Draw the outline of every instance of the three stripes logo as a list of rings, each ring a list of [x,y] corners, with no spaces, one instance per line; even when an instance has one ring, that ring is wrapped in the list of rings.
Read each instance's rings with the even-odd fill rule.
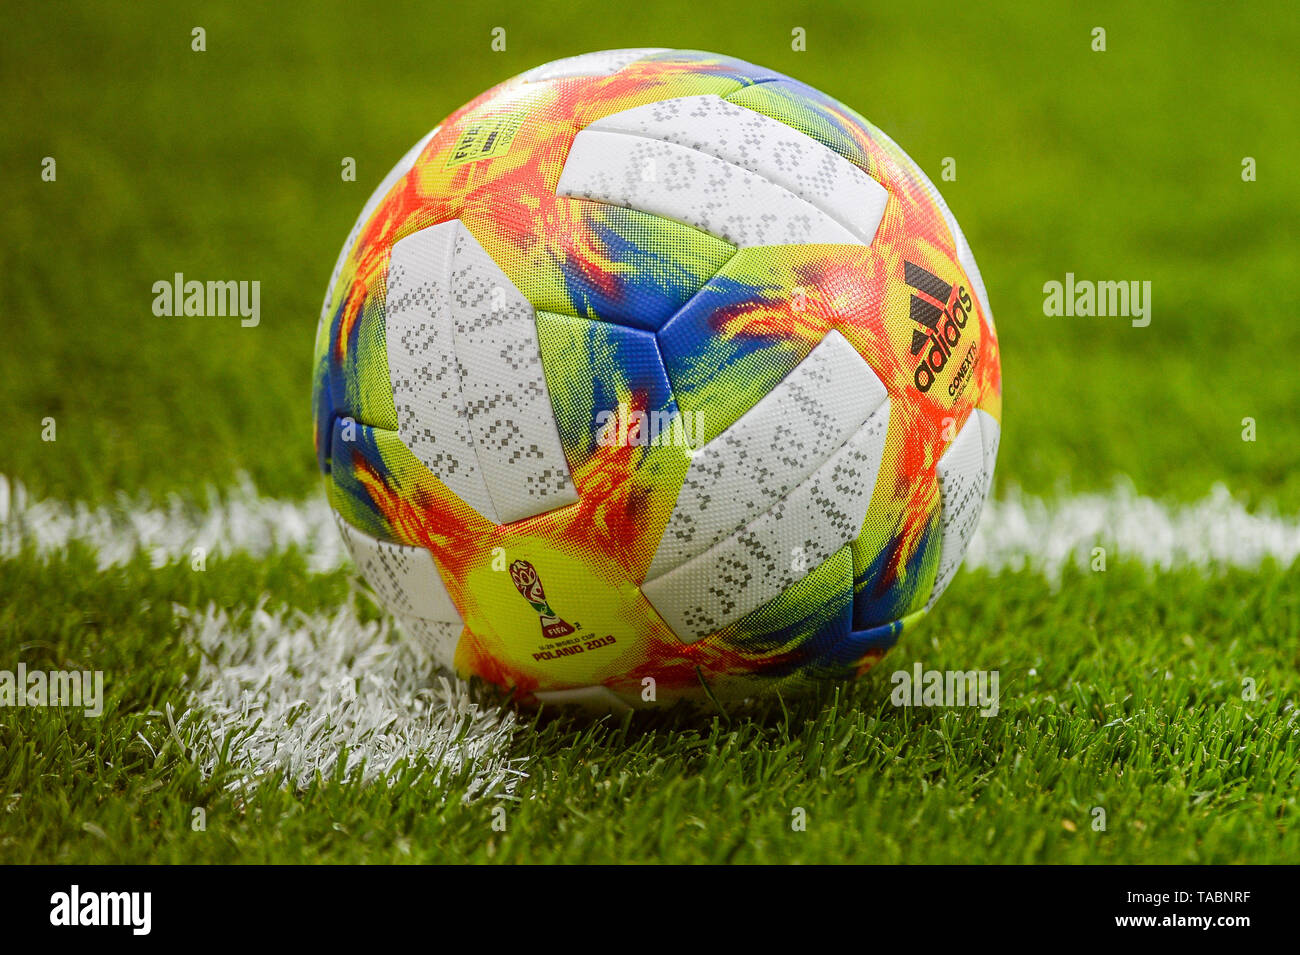
[[[910,318],[921,327],[914,329],[910,351],[914,357],[921,356],[914,372],[914,383],[922,393],[928,392],[939,374],[946,366],[955,346],[959,343],[973,309],[972,297],[964,286],[953,286],[921,267],[905,261],[905,278],[907,285],[915,290],[910,303]]]

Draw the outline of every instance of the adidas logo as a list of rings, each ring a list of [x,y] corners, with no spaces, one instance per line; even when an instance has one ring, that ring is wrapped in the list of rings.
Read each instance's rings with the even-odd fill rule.
[[[914,371],[914,382],[921,393],[926,393],[946,366],[955,346],[960,342],[969,317],[973,311],[973,302],[965,286],[953,286],[921,267],[905,261],[905,280],[918,294],[913,294],[910,305],[910,318],[922,327],[914,329],[910,351],[913,356],[922,356]]]

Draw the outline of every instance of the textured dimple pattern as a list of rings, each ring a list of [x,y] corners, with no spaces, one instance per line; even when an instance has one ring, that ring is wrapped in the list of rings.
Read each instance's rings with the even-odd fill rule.
[[[663,100],[605,117],[588,126],[588,130],[623,133],[669,143],[715,158],[752,173],[808,203],[849,231],[860,243],[872,242],[889,197],[884,188],[848,161],[810,137],[777,120],[729,102],[714,94]],[[679,188],[690,189],[691,183],[681,183]]]
[[[459,220],[417,231],[395,244],[389,269],[386,338],[390,374],[402,440],[439,479],[484,516],[496,522],[513,522],[578,500],[560,442],[541,360],[534,310]]]
[[[830,216],[806,200],[757,173],[701,152],[658,139],[588,128],[577,135],[557,187],[558,194],[598,200],[653,213],[696,227],[739,247],[808,243],[859,244],[861,240]]]
[[[500,519],[506,523],[577,501],[559,439],[541,360],[534,309],[473,237],[462,226],[457,233],[449,284],[456,335],[456,355],[467,408],[487,486]]]
[[[858,535],[872,496],[888,430],[889,404],[887,400],[833,456],[775,505],[735,533],[667,573],[643,584],[642,591],[683,641],[693,642],[736,620],[784,591]]]
[[[795,370],[734,424],[693,454],[690,467],[647,577],[657,577],[702,552],[779,502],[852,437],[887,397],[885,387],[840,333],[832,331]]]
[[[464,626],[458,621],[445,621],[398,615],[399,623],[407,634],[414,639],[417,646],[435,663],[449,670],[454,669],[455,650]]]
[[[951,581],[961,563],[975,529],[991,486],[1000,429],[996,420],[982,410],[975,409],[938,463],[937,470],[941,502],[940,531],[941,537],[939,565],[934,588],[926,605],[927,610],[937,601]]]
[[[411,451],[458,496],[490,520],[499,520],[478,463],[466,402],[462,393],[448,289],[451,259],[458,229],[456,222],[434,226],[410,235],[394,245],[387,278],[386,327],[387,354],[401,438]]]
[[[381,541],[364,534],[335,515],[340,532],[357,567],[389,608],[399,615],[454,623],[459,628],[460,617],[438,572],[431,554],[427,549]]]

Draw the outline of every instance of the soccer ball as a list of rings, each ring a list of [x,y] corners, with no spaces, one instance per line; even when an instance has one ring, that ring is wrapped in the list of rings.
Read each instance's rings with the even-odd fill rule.
[[[1001,420],[1000,356],[982,277],[960,228],[932,183],[892,140],[848,107],[796,80],[733,58],[693,51],[641,49],[599,52],[547,64],[501,84],[459,109],[415,145],[373,193],[347,239],[330,280],[315,343],[315,447],[339,528],[361,572],[407,632],[441,664],[506,688],[523,703],[564,702],[618,708],[694,698],[734,699],[798,691],[863,672],[933,605],[957,571],[991,484]]]

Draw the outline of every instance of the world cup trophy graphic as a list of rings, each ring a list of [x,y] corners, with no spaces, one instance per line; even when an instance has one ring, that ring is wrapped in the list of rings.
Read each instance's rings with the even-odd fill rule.
[[[574,632],[574,628],[554,613],[547,600],[538,573],[531,563],[525,560],[516,560],[508,567],[514,585],[519,592],[539,615],[543,635],[546,640],[559,639]]]

